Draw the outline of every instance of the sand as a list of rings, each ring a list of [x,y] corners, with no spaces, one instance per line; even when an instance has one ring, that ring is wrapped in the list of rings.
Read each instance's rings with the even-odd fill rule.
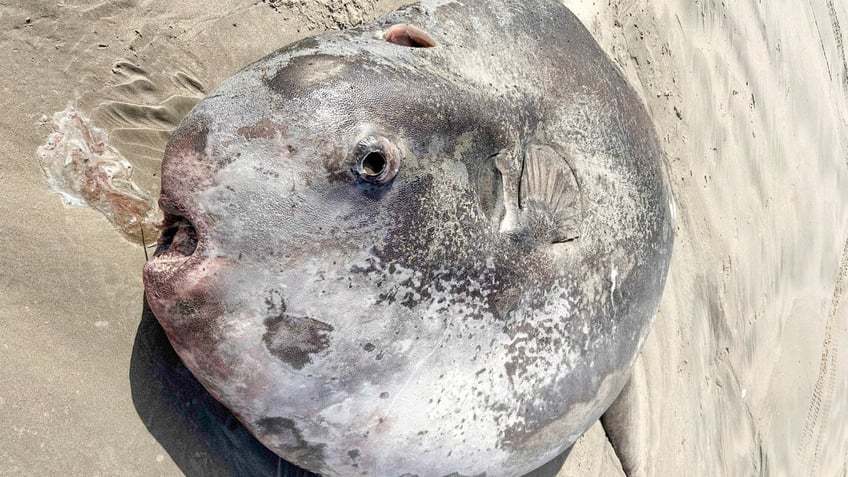
[[[631,475],[786,475],[835,476],[848,474],[848,311],[841,305],[848,288],[848,67],[841,28],[848,23],[848,4],[831,0],[812,2],[633,0],[610,2],[566,0],[643,96],[666,148],[669,175],[675,201],[677,241],[666,291],[652,332],[636,366],[630,390],[617,405],[619,421],[627,425],[628,442],[618,442]],[[7,430],[0,439],[0,475],[227,475],[222,459],[184,441],[194,435],[144,403],[144,389],[156,384],[138,379],[133,353],[142,313],[142,247],[125,239],[101,213],[90,208],[68,206],[48,186],[35,153],[52,131],[51,116],[72,103],[108,134],[111,145],[133,164],[136,184],[155,196],[162,148],[169,132],[196,100],[241,66],[301,37],[360,22],[405,2],[364,0],[184,1],[51,2],[18,0],[0,4],[0,201],[0,425]],[[559,475],[578,476],[621,475],[621,467],[599,423],[580,440]]]

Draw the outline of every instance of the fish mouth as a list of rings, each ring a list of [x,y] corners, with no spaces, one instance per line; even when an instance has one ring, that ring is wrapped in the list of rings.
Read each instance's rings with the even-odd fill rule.
[[[196,207],[188,206],[181,201],[173,201],[169,195],[163,193],[160,197],[159,206],[163,213],[163,220],[160,226],[161,232],[157,247],[150,262],[157,263],[167,263],[171,264],[184,262],[197,253],[200,242],[200,238],[203,227],[198,226],[203,224],[198,219]]]
[[[202,231],[196,226],[197,222],[177,208],[172,206],[165,200],[160,200],[160,207],[163,211],[164,217],[161,227],[161,232],[157,248],[150,260],[145,264],[143,272],[143,279],[149,300],[154,295],[164,298],[180,289],[179,283],[203,262],[202,255],[203,244],[201,239]]]
[[[194,225],[185,217],[181,215],[171,214],[165,213],[160,237],[158,247],[154,254],[154,260],[163,261],[167,261],[186,260],[194,254],[198,245],[198,234]]]

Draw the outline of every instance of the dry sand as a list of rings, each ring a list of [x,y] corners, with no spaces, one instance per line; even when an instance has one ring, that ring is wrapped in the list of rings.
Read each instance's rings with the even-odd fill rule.
[[[630,391],[619,404],[631,438],[625,450],[633,475],[776,475],[845,476],[848,470],[848,309],[841,306],[848,286],[848,71],[841,26],[848,25],[848,3],[834,0],[807,1],[627,0],[616,2],[565,0],[624,71],[646,102],[668,153],[668,168],[676,205],[677,242],[668,284],[655,326],[637,365]],[[404,1],[238,0],[168,2],[155,0],[45,2],[20,0],[0,3],[0,151],[0,362],[0,427],[0,475],[214,475],[222,459],[190,445],[162,447],[163,434],[180,438],[176,423],[139,405],[130,370],[134,341],[142,310],[142,248],[125,240],[101,214],[89,208],[67,207],[47,185],[34,153],[51,131],[50,116],[72,102],[110,135],[111,144],[133,163],[138,184],[155,195],[158,164],[168,132],[199,97],[241,66],[300,37],[363,21]],[[601,476],[622,474],[603,429],[597,424],[578,443],[560,475]]]

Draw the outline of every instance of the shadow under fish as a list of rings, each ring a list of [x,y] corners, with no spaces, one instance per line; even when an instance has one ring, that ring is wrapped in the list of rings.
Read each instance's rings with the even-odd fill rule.
[[[142,313],[133,348],[129,375],[134,407],[148,430],[164,448],[183,473],[189,477],[202,476],[311,477],[315,475],[281,459],[256,440],[224,406],[214,399],[192,375],[174,351],[161,327],[150,310],[145,299]]]

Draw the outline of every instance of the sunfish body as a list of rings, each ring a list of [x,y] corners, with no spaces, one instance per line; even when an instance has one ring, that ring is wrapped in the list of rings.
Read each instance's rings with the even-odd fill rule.
[[[579,21],[557,1],[425,1],[354,29],[307,39],[270,55],[231,77],[192,110],[172,136],[163,162],[161,204],[167,225],[157,252],[143,270],[148,301],[181,359],[212,395],[226,405],[262,443],[287,460],[322,475],[432,476],[459,475],[513,476],[529,472],[566,450],[604,411],[620,391],[656,312],[668,268],[673,236],[660,146],[642,102]]]

